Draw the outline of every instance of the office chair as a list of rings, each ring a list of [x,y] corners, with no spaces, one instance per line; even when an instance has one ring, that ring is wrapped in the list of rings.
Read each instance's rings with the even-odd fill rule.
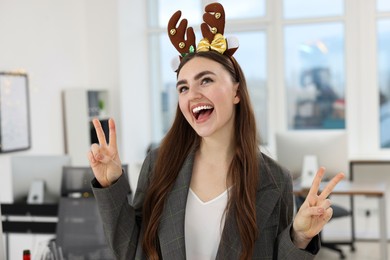
[[[94,176],[90,167],[77,167],[65,166],[63,172],[61,190],[61,197],[59,203],[58,216],[58,220],[56,232],[56,242],[62,249],[65,259],[77,259],[114,260],[115,258],[109,247],[104,233],[103,226],[90,183]],[[121,165],[127,178],[128,178],[127,165]],[[131,191],[128,196],[129,204],[131,197]]]
[[[344,253],[342,249],[337,246],[344,243],[340,242],[329,242],[323,241],[322,236],[322,230],[319,234],[320,240],[321,242],[321,246],[337,252],[339,253],[340,259],[344,259],[346,258]],[[349,216],[353,216],[352,215],[351,211],[349,211],[342,207],[337,205],[330,205],[333,210],[332,220],[333,219]],[[305,197],[301,196],[295,196],[295,201],[297,209],[298,210],[303,203],[305,199]],[[351,246],[351,250],[354,251],[354,248],[352,244]]]

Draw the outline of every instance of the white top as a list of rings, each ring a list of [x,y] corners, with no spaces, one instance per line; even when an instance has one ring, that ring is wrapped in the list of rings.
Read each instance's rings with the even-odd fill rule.
[[[217,254],[218,249],[225,221],[224,212],[228,201],[227,190],[212,200],[204,202],[190,189],[189,190],[186,207],[185,220],[185,235],[186,257],[187,260],[208,260],[215,259]]]

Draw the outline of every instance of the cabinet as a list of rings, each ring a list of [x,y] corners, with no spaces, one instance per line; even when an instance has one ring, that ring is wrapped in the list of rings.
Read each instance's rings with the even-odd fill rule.
[[[63,104],[65,136],[65,153],[71,155],[72,165],[83,166],[88,165],[87,153],[92,143],[97,142],[95,132],[92,125],[92,119],[98,118],[101,122],[108,141],[108,121],[110,112],[109,107],[109,96],[107,90],[97,90],[75,89],[67,89],[63,91]]]

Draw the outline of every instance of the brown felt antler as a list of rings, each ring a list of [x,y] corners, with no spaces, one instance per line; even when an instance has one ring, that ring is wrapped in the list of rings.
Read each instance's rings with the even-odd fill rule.
[[[195,35],[194,31],[192,27],[187,28],[188,23],[187,19],[183,19],[180,23],[178,27],[176,27],[177,24],[181,16],[181,12],[180,10],[176,12],[175,12],[172,16],[168,23],[168,34],[171,41],[173,45],[177,50],[180,54],[186,53],[190,53],[190,49],[191,45],[195,50],[196,45],[195,44]]]
[[[193,52],[215,51],[223,55],[232,56],[240,45],[236,37],[224,37],[225,21],[225,12],[223,6],[219,3],[211,3],[206,6],[203,18],[204,23],[201,24],[201,28],[203,39],[196,45],[194,31],[192,27],[187,27],[188,23],[187,19],[183,19],[177,26],[181,16],[181,10],[178,11],[173,14],[168,23],[168,35],[173,45],[181,55],[172,60],[171,64],[174,71],[177,71],[182,58],[187,54]]]
[[[203,16],[204,23],[201,24],[201,29],[203,37],[208,39],[210,43],[214,38],[215,34],[219,33],[223,35],[224,34],[225,22],[225,14],[223,6],[219,3],[214,3],[207,5],[205,8],[205,12]]]

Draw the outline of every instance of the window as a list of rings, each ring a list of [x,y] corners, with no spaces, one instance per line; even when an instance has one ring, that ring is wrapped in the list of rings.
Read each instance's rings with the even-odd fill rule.
[[[377,0],[377,10],[380,11],[388,11],[386,12],[390,11],[390,1],[386,0]]]
[[[250,18],[260,17],[265,15],[266,13],[265,8],[266,10],[265,1],[266,0],[246,0],[244,4],[237,4],[237,0],[227,0],[223,1],[219,1],[223,4],[229,20],[234,19],[240,20]]]
[[[267,81],[266,58],[267,60],[266,35],[263,31],[258,31],[254,32],[244,32],[235,34],[240,41],[240,47],[234,55],[243,70],[246,78],[248,89],[256,118],[256,123],[259,130],[260,128],[260,136],[262,143],[267,143],[268,137],[268,130],[267,126],[268,110]]]
[[[339,0],[313,0],[309,1],[305,0],[284,0],[284,17],[288,19],[303,18],[314,17],[337,16],[343,15],[344,11],[343,12],[344,7],[343,2],[345,1]]]
[[[344,40],[345,36],[343,19],[344,13],[344,0],[316,0],[312,1],[296,0],[283,0],[284,24],[284,70],[287,122],[287,129],[345,129],[345,95]]]
[[[181,18],[187,18],[190,27],[193,24],[200,24],[202,17],[202,5],[201,1],[197,1],[191,0],[192,1],[169,0],[163,0],[153,1],[151,0],[149,5],[151,10],[154,14],[149,17],[150,23],[155,27],[158,20],[157,26],[161,28],[166,28],[167,24],[173,13],[178,10],[182,10],[182,14]],[[153,9],[156,8],[156,10]]]
[[[345,127],[344,102],[344,34],[343,25],[339,23],[323,23],[317,24],[294,25],[285,27],[285,72],[288,121],[288,129],[341,129]]]
[[[225,34],[238,36],[240,43],[240,47],[235,56],[245,73],[263,143],[271,143],[276,130],[290,130],[295,131],[304,129],[319,130],[345,129],[356,142],[352,143],[351,155],[389,153],[390,143],[390,92],[390,0],[364,0],[360,1],[332,0],[242,0],[239,5],[236,0],[220,0],[225,8],[227,19]],[[148,33],[150,41],[151,90],[153,111],[153,141],[159,141],[170,127],[177,105],[177,94],[175,89],[176,75],[172,70],[170,64],[172,59],[178,54],[168,39],[166,27],[169,18],[177,9],[181,9],[195,31],[198,43],[201,37],[199,25],[203,14],[203,7],[213,0],[149,0],[149,14],[150,27]],[[375,103],[378,97],[380,104]]]
[[[380,144],[381,148],[390,148],[390,19],[383,20],[379,20],[377,25],[378,45],[377,57],[378,63],[378,77],[380,101],[379,109],[380,127]]]

